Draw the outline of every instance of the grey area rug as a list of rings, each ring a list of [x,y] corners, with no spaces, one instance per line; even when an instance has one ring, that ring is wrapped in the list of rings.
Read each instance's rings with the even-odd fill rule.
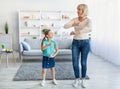
[[[22,81],[37,80],[41,80],[42,76],[42,66],[41,62],[39,63],[23,63],[18,70],[14,78],[12,79],[15,81]],[[75,79],[73,70],[72,63],[70,62],[56,62],[55,68],[56,74],[56,79],[59,80],[70,80]],[[50,69],[48,69],[46,75],[46,79],[48,80],[52,79],[52,78],[51,74]],[[88,75],[86,78],[87,79],[89,79]]]

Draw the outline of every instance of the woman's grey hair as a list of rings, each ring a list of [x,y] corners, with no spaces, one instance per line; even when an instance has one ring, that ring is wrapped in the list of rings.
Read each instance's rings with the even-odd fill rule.
[[[86,17],[88,14],[88,6],[85,4],[79,4],[77,7],[78,10],[80,6],[81,8],[82,6],[83,12],[83,13]]]

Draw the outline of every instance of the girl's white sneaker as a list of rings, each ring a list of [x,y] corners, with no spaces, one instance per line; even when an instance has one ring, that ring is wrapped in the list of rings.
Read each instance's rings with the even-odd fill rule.
[[[43,86],[44,88],[45,84],[45,80],[42,80],[41,82],[41,86]]]
[[[58,84],[55,78],[53,81],[52,79],[52,83],[55,85],[57,85]]]

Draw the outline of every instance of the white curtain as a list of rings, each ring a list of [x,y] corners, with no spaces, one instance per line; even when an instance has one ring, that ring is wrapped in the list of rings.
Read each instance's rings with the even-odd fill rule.
[[[119,25],[120,20],[119,15],[120,17],[120,10],[118,8],[120,7],[118,1],[119,0],[90,0],[88,3],[90,11],[89,14],[92,20],[93,24],[92,28],[93,28],[92,34],[91,47],[92,52],[97,55],[115,64],[120,65],[120,35],[119,37],[120,33]]]

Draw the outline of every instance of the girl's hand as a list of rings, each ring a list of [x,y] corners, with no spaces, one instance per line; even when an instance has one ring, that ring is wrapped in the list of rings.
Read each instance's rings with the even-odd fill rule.
[[[50,58],[54,58],[56,56],[52,55],[50,56],[48,57]]]
[[[50,44],[49,42],[48,46],[52,46],[52,41],[50,41]]]

